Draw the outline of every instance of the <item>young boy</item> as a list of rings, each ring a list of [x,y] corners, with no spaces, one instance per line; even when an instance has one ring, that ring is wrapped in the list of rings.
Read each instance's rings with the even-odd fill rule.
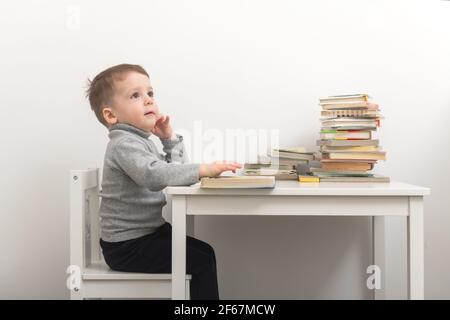
[[[189,185],[198,182],[199,178],[217,176],[228,170],[234,171],[242,166],[234,162],[207,164],[187,164],[182,136],[174,133],[168,115],[161,114],[155,102],[149,76],[140,65],[121,64],[107,69],[96,76],[89,84],[87,91],[91,107],[100,122],[108,128],[110,140],[107,147],[104,160],[100,213],[101,217],[101,237],[100,242],[106,263],[114,270],[132,272],[161,273],[171,273],[171,225],[162,218],[162,209],[166,204],[165,196],[162,191],[166,186]],[[192,275],[191,299],[219,299],[215,254],[213,249],[208,243],[187,236],[187,273]],[[148,139],[152,134],[161,139],[165,156],[159,153],[154,143]]]

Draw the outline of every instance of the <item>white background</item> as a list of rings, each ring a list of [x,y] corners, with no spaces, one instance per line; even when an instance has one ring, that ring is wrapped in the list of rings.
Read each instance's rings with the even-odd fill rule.
[[[97,121],[84,96],[86,80],[106,68],[119,63],[138,63],[149,72],[160,109],[172,117],[175,129],[192,130],[195,121],[201,121],[204,129],[280,129],[280,145],[313,148],[318,137],[320,109],[317,103],[319,96],[367,91],[379,103],[385,118],[378,135],[388,160],[378,165],[375,171],[401,181],[431,187],[432,193],[425,201],[425,280],[426,298],[450,299],[450,223],[449,170],[450,142],[448,124],[450,117],[450,2],[434,0],[422,1],[236,1],[54,1],[5,1],[0,4],[0,97],[1,101],[0,212],[0,298],[46,298],[65,299],[70,295],[65,285],[69,254],[69,170],[101,166],[108,133]],[[221,298],[283,298],[287,299],[318,298],[371,299],[373,293],[366,288],[366,267],[371,264],[371,224],[367,218],[293,218],[205,217],[197,221],[198,237],[211,243],[216,248]],[[403,273],[404,221],[392,221],[393,270],[390,276],[400,298],[404,293]]]

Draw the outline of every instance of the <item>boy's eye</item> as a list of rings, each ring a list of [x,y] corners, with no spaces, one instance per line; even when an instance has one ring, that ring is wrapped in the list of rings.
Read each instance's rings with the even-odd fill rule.
[[[148,93],[149,97],[153,97],[153,91],[149,91]]]
[[[136,92],[132,94],[131,98],[138,98],[139,97],[139,93],[137,92]]]

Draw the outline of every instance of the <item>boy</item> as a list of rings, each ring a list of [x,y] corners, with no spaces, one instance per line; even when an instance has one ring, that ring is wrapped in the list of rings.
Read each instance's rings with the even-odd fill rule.
[[[162,209],[167,201],[162,191],[166,186],[189,185],[198,182],[199,178],[208,176],[213,177],[229,170],[234,171],[242,166],[234,162],[207,164],[187,164],[182,136],[175,134],[170,124],[170,116],[161,114],[154,100],[153,93],[148,73],[139,65],[121,64],[104,70],[89,82],[87,93],[91,107],[100,122],[108,128],[110,140],[107,147],[104,160],[100,213],[101,217],[101,236],[100,243],[106,263],[114,270],[132,272],[161,273],[171,273],[171,225],[162,218]],[[213,249],[209,244],[191,237],[187,237],[187,273],[192,274],[191,299],[219,299],[215,254]],[[160,154],[152,141],[147,138],[153,134],[161,139],[165,155]]]

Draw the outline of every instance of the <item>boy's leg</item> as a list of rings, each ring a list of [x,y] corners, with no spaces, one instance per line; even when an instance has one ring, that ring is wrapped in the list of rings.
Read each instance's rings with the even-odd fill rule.
[[[219,300],[216,261],[214,250],[209,244],[200,240],[188,236],[186,244],[186,265],[187,273],[192,275],[190,294],[191,293],[192,300],[199,299]]]
[[[172,231],[170,224],[166,223],[154,233],[144,237],[123,242],[114,247],[108,249],[106,245],[102,245],[105,260],[112,269],[131,272],[158,273],[171,273]],[[186,268],[186,272],[192,275],[191,285],[190,287],[191,299],[219,299],[217,279],[216,260],[213,248],[208,244],[202,241],[188,236],[186,243],[186,255],[187,259]]]

